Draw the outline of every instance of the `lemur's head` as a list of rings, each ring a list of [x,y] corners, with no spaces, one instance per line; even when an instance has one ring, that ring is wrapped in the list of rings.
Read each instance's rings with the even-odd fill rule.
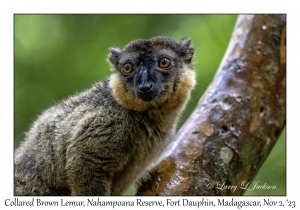
[[[167,37],[155,37],[149,40],[142,39],[131,42],[121,50],[118,48],[110,48],[109,60],[112,65],[112,75],[110,81],[110,85],[113,91],[116,100],[127,108],[139,111],[143,111],[152,107],[157,107],[167,102],[171,102],[174,99],[178,100],[178,93],[189,95],[195,83],[195,74],[192,68],[192,61],[194,50],[189,39],[182,39],[179,44],[172,39]]]

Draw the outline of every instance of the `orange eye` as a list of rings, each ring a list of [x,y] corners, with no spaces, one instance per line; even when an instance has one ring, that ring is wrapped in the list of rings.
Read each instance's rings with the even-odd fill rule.
[[[133,70],[133,65],[130,63],[125,63],[123,67],[123,72],[127,74],[131,73]]]
[[[167,68],[170,67],[171,63],[171,60],[165,57],[164,57],[160,59],[159,62],[159,67],[163,68]]]

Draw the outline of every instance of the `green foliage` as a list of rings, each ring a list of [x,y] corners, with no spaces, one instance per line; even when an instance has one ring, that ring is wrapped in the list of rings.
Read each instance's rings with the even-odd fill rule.
[[[211,81],[218,67],[227,47],[236,19],[236,15],[15,15],[14,60],[14,128],[15,148],[17,148],[24,137],[24,132],[28,131],[32,123],[41,112],[55,103],[77,92],[87,89],[110,74],[109,66],[106,61],[109,47],[117,46],[121,48],[134,39],[151,37],[161,35],[169,36],[178,41],[184,37],[190,37],[197,52],[194,59],[197,72],[197,86],[192,95],[192,99],[187,108],[181,120],[181,124],[186,120],[196,105],[199,99]],[[266,183],[277,186],[277,190],[261,191],[256,190],[250,193],[273,195],[285,195],[285,132],[273,150],[271,155],[256,178],[261,183]],[[269,171],[278,171],[274,177],[274,173]]]

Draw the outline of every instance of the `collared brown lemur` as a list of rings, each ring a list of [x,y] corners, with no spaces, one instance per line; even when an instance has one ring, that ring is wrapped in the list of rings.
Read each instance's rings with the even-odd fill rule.
[[[194,50],[190,40],[186,38],[177,43],[172,38],[158,36],[148,40],[139,39],[131,42],[122,49],[111,47],[108,59],[112,65],[112,74],[108,78],[89,89],[81,93],[74,95],[43,112],[33,124],[20,147],[15,151],[14,164],[14,195],[23,195],[121,195],[127,187],[137,182],[145,171],[145,167],[161,152],[175,132],[177,122],[190,97],[191,92],[195,85],[195,74],[192,61]]]

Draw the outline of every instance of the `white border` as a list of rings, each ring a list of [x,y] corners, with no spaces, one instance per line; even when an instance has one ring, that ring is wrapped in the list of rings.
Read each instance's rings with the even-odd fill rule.
[[[126,13],[215,13],[230,13],[234,14],[239,13],[287,13],[287,74],[287,137],[287,196],[279,197],[268,197],[269,199],[278,201],[295,200],[298,193],[299,183],[297,178],[299,175],[298,149],[299,135],[299,119],[300,115],[299,92],[299,65],[297,61],[299,58],[299,18],[296,1],[285,2],[279,1],[229,1],[192,1],[186,0],[182,2],[170,1],[160,1],[154,0],[145,2],[139,1],[102,1],[61,1],[54,0],[49,2],[32,0],[28,1],[12,0],[14,1],[3,0],[0,4],[0,11],[1,16],[0,21],[0,93],[1,101],[0,118],[1,143],[0,149],[1,159],[1,192],[0,206],[5,206],[5,199],[14,199],[12,186],[13,168],[13,160],[12,156],[13,146],[13,42],[13,14],[18,13]],[[105,197],[106,200],[136,200],[136,197]],[[168,197],[144,197],[141,199],[167,202]],[[262,200],[266,197],[235,197],[236,200]],[[140,209],[140,207],[134,206],[121,209]],[[72,200],[79,200],[86,199],[85,197],[76,197]],[[47,197],[43,197],[44,200],[52,200],[52,198]],[[183,198],[171,197],[174,200]],[[215,200],[220,198],[209,197]],[[194,197],[189,199],[201,199]],[[8,207],[13,210],[16,207]],[[61,199],[59,196],[54,199]],[[226,199],[230,200],[232,198],[228,197]],[[71,198],[63,198],[67,200]],[[300,203],[296,203],[298,207]],[[198,207],[190,207],[194,209]]]

